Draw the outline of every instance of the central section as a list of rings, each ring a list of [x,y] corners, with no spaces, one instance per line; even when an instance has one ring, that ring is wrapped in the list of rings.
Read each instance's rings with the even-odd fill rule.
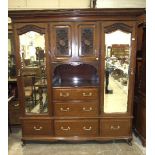
[[[89,64],[80,63],[72,62],[74,63],[66,64],[60,64],[59,66],[55,67],[53,79],[53,86],[77,86],[75,87],[84,86],[97,86],[99,82],[98,74],[97,70],[94,66]]]

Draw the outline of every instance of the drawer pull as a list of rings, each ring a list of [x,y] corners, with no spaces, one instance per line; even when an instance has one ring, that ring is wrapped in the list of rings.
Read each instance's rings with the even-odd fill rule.
[[[89,109],[87,109],[84,107],[83,106],[83,111],[88,111],[86,112],[92,111],[92,107],[89,107]]]
[[[38,131],[42,130],[42,126],[41,125],[38,129],[35,125],[34,128],[33,126],[34,130]]]
[[[62,125],[61,130],[66,131],[70,130],[70,129],[69,125],[67,128],[64,128]]]
[[[18,104],[14,104],[14,107],[19,107],[19,102]]]
[[[84,130],[88,131],[92,130],[92,127],[91,126],[88,128],[84,126],[83,129]]]
[[[68,92],[64,93],[60,92],[60,96],[63,97],[68,97],[69,95],[69,93]]]
[[[60,111],[67,112],[69,111],[69,107],[65,109],[64,108],[60,108]]]
[[[112,131],[113,130],[119,130],[120,128],[119,124],[118,126],[112,126],[110,127]]]
[[[92,92],[88,92],[90,93],[83,93],[83,96],[87,97],[88,96],[92,96]]]

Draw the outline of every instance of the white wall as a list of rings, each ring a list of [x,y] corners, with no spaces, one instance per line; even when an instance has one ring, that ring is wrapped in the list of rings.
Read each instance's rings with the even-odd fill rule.
[[[72,8],[72,9],[77,8],[89,8],[90,4],[90,0],[8,0],[8,9],[11,10],[17,10],[34,9],[47,9]],[[97,0],[97,8],[145,8],[146,2],[146,0]]]
[[[97,8],[146,8],[146,0],[97,0]]]
[[[8,7],[10,10],[14,9],[12,10],[21,9],[19,10],[24,9],[50,9],[54,8],[52,9],[65,8],[89,8],[90,0],[8,0]]]

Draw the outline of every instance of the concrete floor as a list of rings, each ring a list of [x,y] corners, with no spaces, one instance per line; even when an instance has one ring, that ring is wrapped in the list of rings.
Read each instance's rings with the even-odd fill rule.
[[[32,142],[27,143],[24,147],[22,147],[21,136],[21,130],[17,128],[13,128],[13,130],[11,134],[9,134],[8,141],[8,146],[9,150],[8,151],[8,155],[145,155],[145,149],[146,148],[142,147],[141,143],[137,137],[133,136],[133,144],[134,145],[130,146],[124,141],[120,141],[100,142],[95,142],[89,141],[91,142],[73,143],[64,142],[46,143],[36,143]]]

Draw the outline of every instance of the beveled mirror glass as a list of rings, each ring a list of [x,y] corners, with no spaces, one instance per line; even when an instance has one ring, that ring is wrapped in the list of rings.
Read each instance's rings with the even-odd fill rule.
[[[110,33],[105,33],[105,62],[104,91],[104,113],[123,113],[127,112],[128,93],[129,77],[130,54],[131,48],[131,33],[127,33],[120,30],[117,30]]]
[[[40,34],[36,32],[32,31],[30,31],[26,33],[19,36],[20,42],[20,47],[21,67],[22,65],[21,71],[21,75],[23,80],[24,88],[24,89],[25,112],[27,114],[45,114],[48,112],[47,97],[47,86],[46,67],[45,48],[45,38],[44,34]]]

